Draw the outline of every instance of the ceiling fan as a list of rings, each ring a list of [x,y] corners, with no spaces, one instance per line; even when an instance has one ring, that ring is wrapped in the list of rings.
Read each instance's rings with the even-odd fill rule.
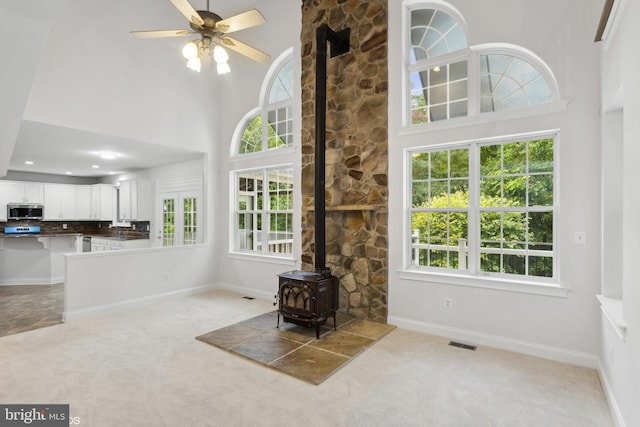
[[[212,55],[216,62],[218,74],[223,74],[229,72],[230,68],[227,62],[228,55],[224,48],[227,48],[258,62],[265,63],[269,61],[270,55],[226,35],[230,33],[264,24],[266,20],[260,12],[255,9],[224,19],[209,10],[209,0],[206,1],[207,10],[196,11],[187,0],[170,0],[173,5],[188,19],[191,29],[140,31],[131,31],[132,35],[138,38],[162,38],[190,36],[194,34],[199,34],[201,38],[189,42],[182,50],[183,56],[188,60],[187,67],[199,72],[203,61],[210,61]]]

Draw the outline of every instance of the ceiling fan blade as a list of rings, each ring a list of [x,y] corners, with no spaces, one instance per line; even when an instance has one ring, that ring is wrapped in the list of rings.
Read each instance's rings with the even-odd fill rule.
[[[229,33],[256,26],[258,26],[267,22],[264,17],[258,10],[254,9],[220,21],[216,23],[216,28],[224,33]]]
[[[191,23],[201,28],[204,24],[203,20],[195,9],[191,5],[187,0],[170,0],[173,4]]]
[[[138,38],[144,39],[151,38],[162,38],[175,37],[188,36],[194,34],[193,32],[183,29],[178,30],[164,30],[142,31],[131,31],[130,33],[134,36]]]
[[[267,63],[270,59],[270,55],[267,54],[255,48],[230,37],[221,37],[220,39],[224,47],[226,47],[251,59],[261,63]]]

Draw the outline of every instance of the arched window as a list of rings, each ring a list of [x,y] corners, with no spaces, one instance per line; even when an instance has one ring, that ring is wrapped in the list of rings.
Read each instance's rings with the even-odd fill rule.
[[[419,3],[409,0],[406,12],[408,26],[406,58],[406,75],[408,102],[408,115],[406,122],[410,125],[418,125],[478,114],[517,109],[556,101],[558,90],[551,72],[543,61],[527,50],[517,46],[502,44],[468,46],[466,25],[463,18],[456,9],[441,1],[430,3]]]
[[[230,153],[237,167],[231,174],[234,213],[231,226],[234,231],[230,244],[230,250],[236,254],[257,255],[286,258],[293,258],[293,210],[294,170],[291,158],[292,150],[282,150],[294,145],[293,119],[295,82],[294,75],[293,49],[289,49],[275,60],[264,81],[260,97],[259,106],[246,114],[236,127]]]
[[[435,8],[418,8],[410,11],[410,45],[408,55],[410,64],[409,68],[411,125],[427,123],[468,115],[468,61],[464,53],[467,46],[466,34],[459,18],[453,17],[454,13]],[[462,51],[462,56],[455,54]]]
[[[522,47],[504,43],[494,43],[470,46],[466,40],[470,39],[464,17],[444,0],[404,0],[404,109],[403,125],[413,126],[406,144],[411,146],[405,153],[405,174],[409,179],[405,186],[405,246],[404,259],[409,277],[414,278],[437,272],[439,283],[447,274],[446,283],[462,283],[480,287],[482,281],[497,278],[540,284],[556,283],[558,279],[555,223],[558,194],[556,159],[558,133],[546,131],[521,133],[515,132],[507,136],[468,138],[474,127],[489,121],[528,116],[548,109],[533,110],[536,106],[559,101],[559,92],[553,73],[540,57]],[[447,133],[453,140],[429,144],[430,131],[439,139],[441,128],[432,122],[458,119],[464,130],[459,133],[452,122]]]
[[[245,119],[242,123],[242,131],[237,152],[232,154],[241,155],[255,153],[279,148],[293,146],[293,120],[292,116],[293,94],[293,60],[290,56],[279,68],[276,75],[271,80],[268,90],[262,96],[261,106]]]
[[[411,63],[426,59],[432,58],[462,49],[467,47],[466,36],[464,30],[458,21],[450,15],[442,10],[432,9],[416,9],[411,12]]]
[[[480,109],[481,113],[500,111],[546,103],[553,101],[553,94],[547,81],[540,72],[530,63],[520,58],[506,54],[480,54]]]

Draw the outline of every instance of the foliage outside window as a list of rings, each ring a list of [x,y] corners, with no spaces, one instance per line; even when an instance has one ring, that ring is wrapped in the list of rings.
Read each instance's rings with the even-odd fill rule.
[[[292,227],[293,211],[293,168],[278,168],[236,172],[235,177],[237,187],[236,210],[236,251],[253,252],[272,255],[283,254],[292,254],[293,247],[293,231]]]
[[[409,113],[408,124],[415,125],[430,123],[475,114],[508,110],[552,102],[555,96],[550,83],[535,65],[536,59],[529,58],[519,50],[516,56],[515,48],[500,48],[500,52],[491,51],[498,48],[469,48],[464,30],[459,20],[449,13],[437,8],[422,7],[408,11],[410,17],[407,72]],[[477,88],[468,87],[470,82],[475,82]]]
[[[508,275],[540,280],[555,278],[554,263],[555,254],[554,239],[554,138],[548,137],[540,139],[490,143],[473,143],[448,149],[431,150],[412,153],[411,164],[410,214],[411,218],[411,264],[417,268],[464,271],[473,274],[489,275],[493,274]]]
[[[173,246],[175,238],[175,199],[167,199],[163,201],[163,246]]]
[[[184,224],[183,225],[184,241],[184,245],[193,245],[197,243],[197,198],[193,197],[188,198],[184,198],[183,203]]]
[[[248,120],[243,130],[238,150],[238,154],[242,155],[293,146],[293,62],[290,58],[281,68],[273,80],[268,95],[268,103],[260,113]]]

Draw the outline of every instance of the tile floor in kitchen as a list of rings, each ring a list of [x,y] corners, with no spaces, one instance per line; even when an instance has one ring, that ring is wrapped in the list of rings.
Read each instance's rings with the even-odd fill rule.
[[[62,318],[64,303],[64,283],[49,285],[20,285],[0,286],[0,337],[28,331],[62,323]]]

